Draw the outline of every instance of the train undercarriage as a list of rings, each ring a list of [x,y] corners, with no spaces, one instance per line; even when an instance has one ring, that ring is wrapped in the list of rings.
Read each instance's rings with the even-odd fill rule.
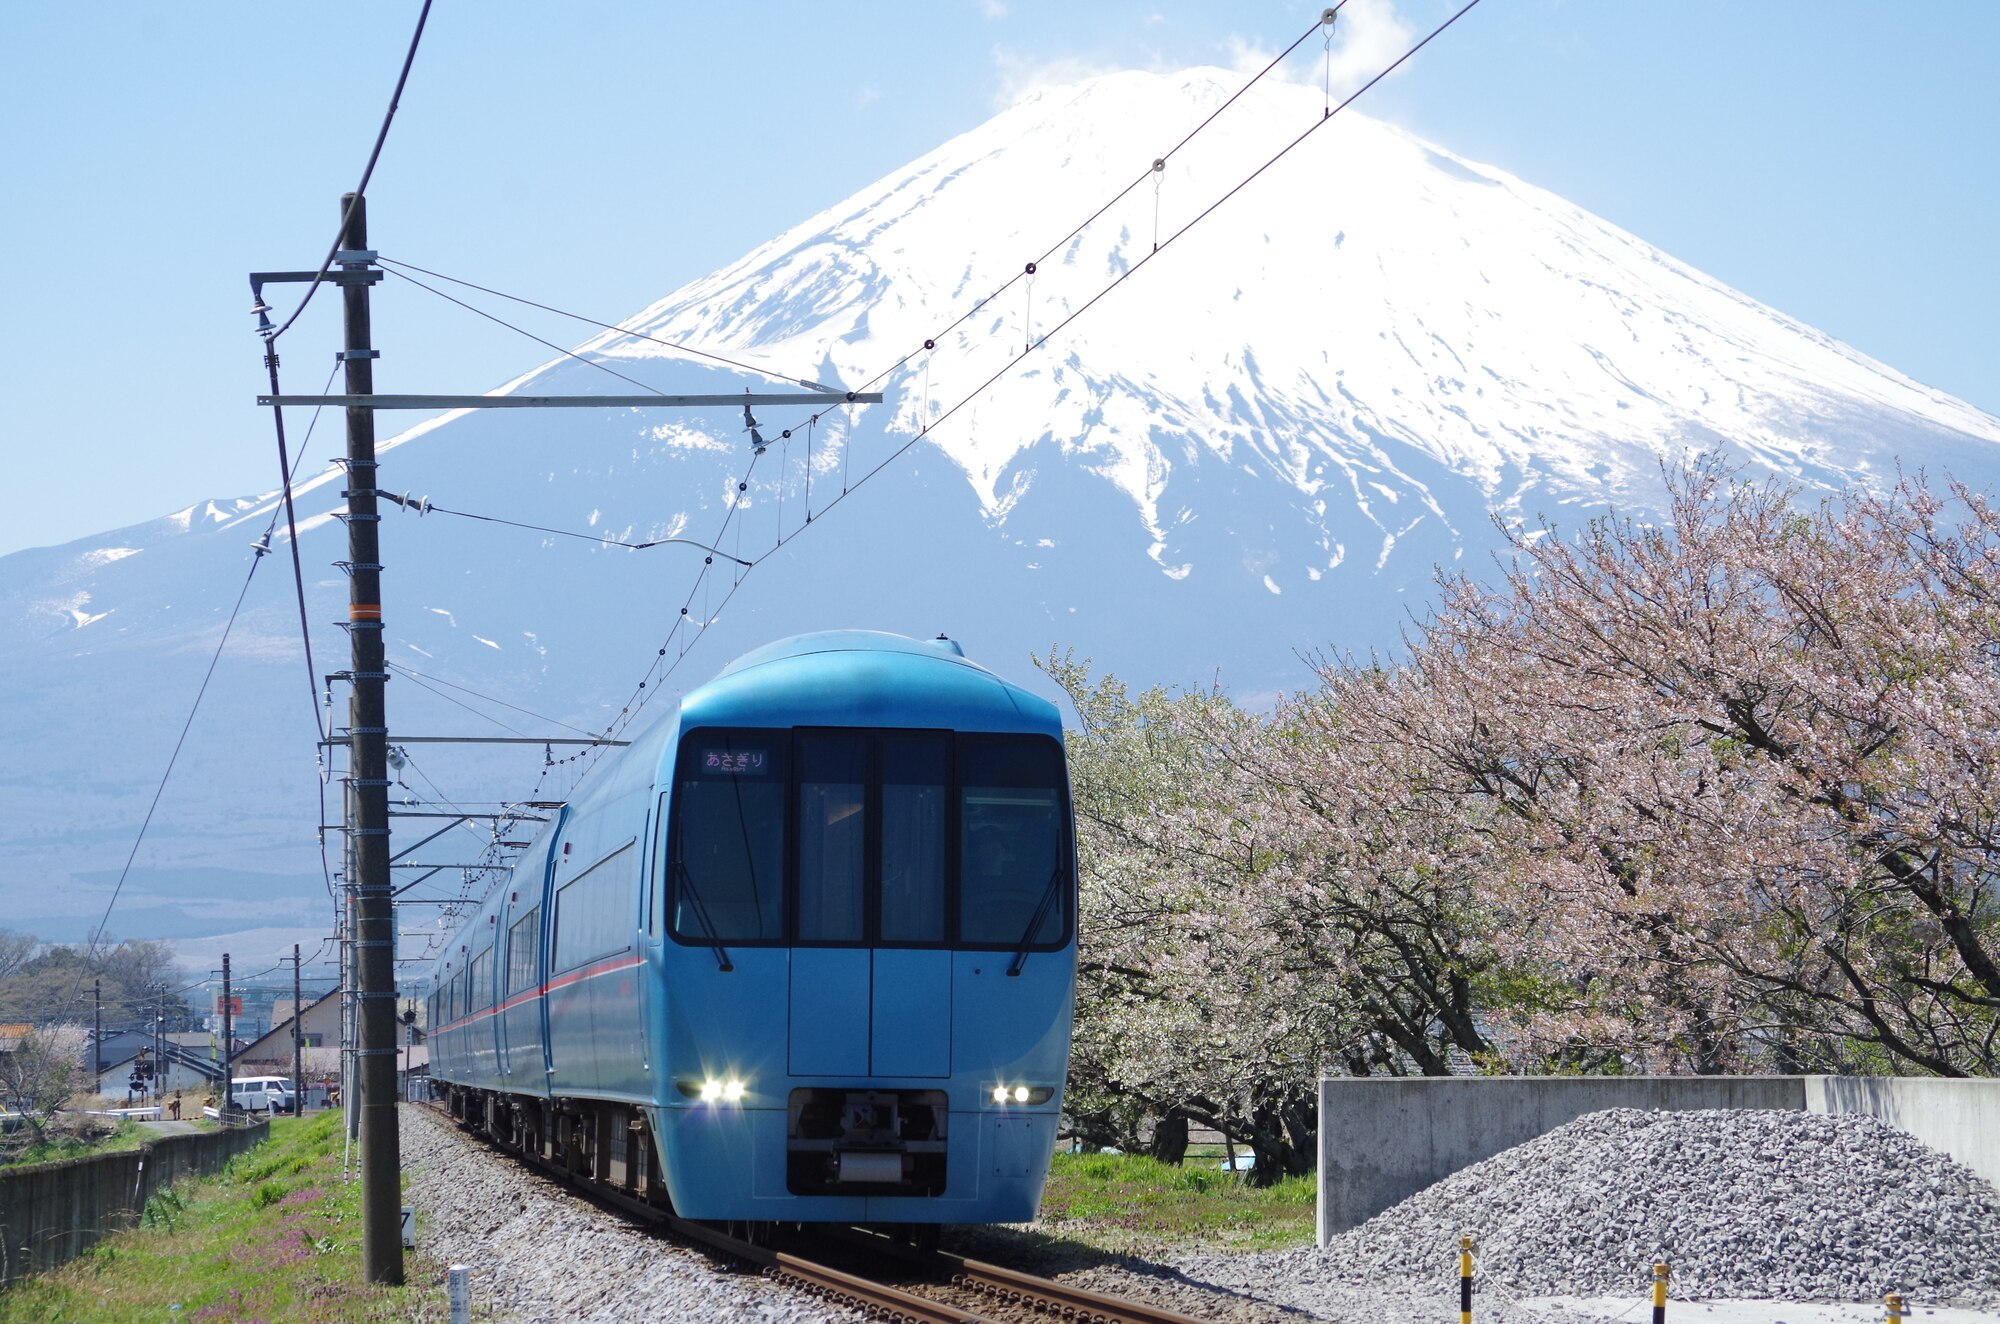
[[[438,1098],[443,1110],[468,1131],[617,1203],[675,1215],[651,1125],[643,1110],[629,1104],[587,1099],[546,1099],[444,1083]],[[798,1194],[861,1190],[885,1194],[935,1193],[944,1189],[945,1097],[942,1091],[800,1091],[791,1102],[788,1184]],[[943,1224],[863,1225],[919,1249],[936,1249]],[[767,1246],[786,1224],[760,1221],[732,1221],[715,1225],[739,1239]],[[849,1126],[866,1127],[857,1137],[878,1133],[878,1142],[896,1147],[894,1156],[879,1148],[864,1159],[864,1151],[836,1145]]]

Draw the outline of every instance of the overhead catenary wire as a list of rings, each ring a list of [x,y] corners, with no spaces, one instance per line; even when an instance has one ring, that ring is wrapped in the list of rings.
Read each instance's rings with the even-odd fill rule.
[[[525,732],[475,708],[471,705],[444,692],[435,686],[413,676],[408,676],[412,683],[441,699],[459,708],[516,736],[526,736]]]
[[[83,972],[94,959],[150,826],[200,708],[257,571],[266,553],[279,515],[275,508],[260,538],[253,546],[253,555],[243,581],[165,767],[103,913],[86,946],[84,958],[66,1004],[73,1007],[78,1001]],[[322,410],[315,408],[296,461],[289,462],[284,472],[286,491],[303,460]]]
[[[1042,346],[1237,194],[1475,7],[1480,0],[1471,0],[1336,105],[1324,108],[1321,117],[1165,238],[1053,326],[1029,342],[1028,353]],[[851,483],[843,480],[842,491],[812,515],[819,519],[888,468],[928,435],[1020,366],[1027,353],[1010,359],[934,419],[930,419],[898,447]],[[928,351],[1016,282],[1032,275],[1038,263],[1067,244],[1155,171],[1149,162],[1148,169],[1085,220],[1005,283],[943,329],[924,339],[923,351]],[[1345,1],[1335,6],[1184,137],[1158,161],[1163,162],[1188,143],[1344,7]],[[633,697],[605,729],[607,737],[630,722],[650,698],[646,682],[652,680],[667,649],[662,645]],[[759,566],[813,526],[810,519],[787,535],[781,531],[771,548],[753,559]],[[861,390],[877,385],[921,351],[910,351],[863,383]],[[685,623],[686,607],[667,638],[669,645]],[[685,645],[680,655],[659,674],[663,680],[686,654]],[[728,596],[732,596],[751,571],[745,569]],[[803,425],[814,426],[822,414],[814,412]],[[718,616],[725,600],[708,614]]]
[[[1143,254],[1089,298],[1029,344],[1029,351],[1037,350],[1144,267],[1341,112],[1478,4],[1480,0],[1470,0],[1458,11],[1297,136],[1155,246],[1152,251]],[[931,432],[1020,366],[1025,354],[1007,362],[933,420],[922,427],[820,510],[823,515],[896,461]],[[805,525],[789,534],[781,534],[772,548],[757,558],[759,564],[805,532]]]
[[[1032,261],[990,293],[977,300],[961,315],[942,330],[927,338],[923,346],[924,352],[933,349],[935,344],[999,297],[1017,281],[1032,275],[1039,261],[1044,261],[1081,233],[1147,179],[1156,176],[1168,160],[1191,142],[1231,106],[1288,57],[1316,31],[1320,30],[1347,1],[1341,0],[1323,18],[1307,28],[1289,45],[1186,134],[1162,156],[1149,162],[1146,169],[1062,237],[1047,247],[1036,261]],[[820,389],[829,389],[818,384],[727,359],[686,345],[660,339],[643,332],[629,331],[617,325],[571,313],[540,302],[399,260],[383,258],[382,263],[403,279],[438,296],[571,358],[658,393],[655,389],[615,371],[596,361],[575,353],[514,325],[486,311],[408,276],[406,271],[416,271],[433,278],[602,327],[768,376],[778,376]],[[671,674],[687,652],[688,644],[684,638],[679,654],[661,670],[661,661],[688,624],[695,595],[705,591],[709,583],[709,564],[705,563],[695,580],[665,641],[656,651],[655,659],[630,696],[605,728],[604,734],[608,736],[627,725],[650,698],[648,685]],[[811,477],[811,440],[821,415],[815,412],[801,425],[807,428],[806,481],[808,485],[805,526],[840,502],[926,436],[932,427],[948,418],[960,406],[955,406],[939,418],[927,421],[926,426],[885,460],[866,473],[860,481],[850,483],[848,477],[849,447],[842,445],[842,492],[818,512],[812,511],[809,492]],[[704,600],[702,621],[693,637],[698,638],[733,596],[754,564],[783,548],[797,533],[782,535],[770,550],[748,564],[735,557],[728,558],[744,566],[744,572],[736,578],[720,604]],[[903,355],[866,381],[860,389],[864,390],[881,382],[910,360],[916,351]],[[733,499],[715,540],[726,534],[732,519],[740,510],[740,502]],[[738,481],[737,492],[745,491],[757,461],[754,454],[750,468]],[[975,396],[990,386],[1009,370],[1004,368],[973,391]],[[1029,336],[1024,355],[1046,340],[1050,331],[1039,337]],[[564,531],[529,525],[518,526],[561,535]],[[792,429],[785,429],[782,437],[788,441]],[[585,758],[591,751],[586,751],[572,757]],[[1054,330],[1074,319],[1072,315]],[[1164,245],[1155,244],[1155,253]],[[515,523],[511,521],[493,520],[502,523]]]
[[[750,563],[722,552],[710,545],[689,539],[674,537],[632,542],[606,536],[561,529],[445,507],[425,499],[378,490],[377,496],[407,510],[416,511],[420,516],[435,513],[502,525],[631,550],[641,550],[670,545],[686,545],[746,565]]]
[[[298,305],[282,324],[268,333],[267,340],[273,343],[295,324],[324,280],[334,261],[354,207],[364,199],[369,182],[380,158],[414,63],[433,0],[424,0],[392,94],[360,179],[343,214],[333,242]]]
[[[1303,44],[1313,33],[1327,26],[1349,0],[1340,0],[1318,19],[1165,153],[1149,162],[1143,171],[1057,241],[1048,246],[996,288],[978,300],[944,328],[927,336],[921,350],[910,350],[855,389],[864,391],[883,381],[910,361],[917,353],[930,350],[1007,291],[1015,283],[1029,277],[1045,262],[1118,204],[1149,178],[1156,177],[1171,159]]]
[[[650,393],[663,396],[669,394],[644,382],[620,372],[598,360],[592,359],[528,331],[485,310],[424,283],[400,271],[385,267],[388,273],[411,284],[575,361],[599,370]]]
[[[606,725],[601,735],[607,739],[632,722],[659,689],[659,682],[672,675],[691,648],[721,614],[755,568],[790,544],[818,519],[875,478],[935,430],[1017,368],[1030,353],[1046,344],[1153,258],[1206,219],[1337,115],[1402,65],[1477,5],[1478,0],[1471,0],[1335,106],[1324,105],[1322,116],[1180,227],[1155,242],[1151,252],[1145,253],[1087,300],[1039,335],[1030,334],[1023,351],[934,418],[927,417],[922,427],[853,482],[846,479],[849,445],[842,445],[843,480],[840,493],[815,512],[808,498],[804,523],[788,534],[781,527],[772,545],[737,572],[720,602],[705,603],[702,618],[690,633],[690,610],[695,597],[710,581],[712,561],[703,563],[666,637],[628,699]],[[1031,278],[1040,263],[1074,239],[1149,177],[1157,178],[1165,164],[1316,32],[1328,26],[1346,2],[1341,0],[1160,157],[1150,160],[1142,172],[1034,260],[1023,265],[1007,281],[977,301],[941,330],[925,338],[921,348],[900,355],[856,389],[866,390],[880,383],[906,365],[920,352],[927,356],[947,336],[993,302],[1016,282]],[[429,275],[568,316],[560,310],[401,262],[397,264]],[[650,340],[658,338],[592,319],[582,319],[611,330]],[[741,509],[741,503],[732,497],[717,541]],[[744,492],[757,463],[754,453],[750,466],[737,482],[737,494]],[[815,428],[823,414],[816,411],[799,426]],[[678,638],[680,648],[671,662],[665,659]],[[598,751],[590,749],[571,757],[582,759]],[[806,480],[810,482],[811,463],[808,459]],[[761,373],[766,370],[739,365]],[[594,764],[586,764],[582,776]]]
[[[320,740],[325,741],[328,732],[320,717],[318,674],[313,658],[294,502],[294,482],[297,466],[289,459],[282,407],[272,409],[281,480],[282,508],[287,525],[290,558],[314,722]],[[279,360],[274,343],[267,342],[265,358],[272,393],[279,393]],[[316,406],[301,446],[301,460],[324,407]],[[320,393],[325,394],[339,368],[337,360]],[[271,529],[266,530],[266,544]],[[271,528],[275,529],[275,514]]]
[[[465,685],[422,672],[401,663],[391,661],[386,664],[390,670],[412,677],[430,681],[471,695],[482,700],[526,715],[584,736],[594,736],[592,732],[481,692]]]
[[[837,389],[810,379],[794,377],[695,347],[554,306],[386,256],[377,259],[386,268],[401,268],[390,273],[399,275],[411,271],[580,322],[744,371],[791,382],[809,389],[829,392]],[[468,303],[459,305],[488,316]],[[449,298],[433,288],[432,293]]]

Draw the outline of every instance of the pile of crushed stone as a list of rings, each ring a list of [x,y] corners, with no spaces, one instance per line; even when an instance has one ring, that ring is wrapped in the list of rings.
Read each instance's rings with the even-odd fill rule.
[[[1593,1113],[1452,1175],[1332,1241],[1319,1255],[1337,1275],[1432,1281],[1449,1273],[1460,1233],[1476,1236],[1479,1276],[1518,1295],[1642,1295],[1655,1259],[1671,1264],[1674,1295],[1683,1297],[1878,1300],[1890,1290],[1933,1302],[2000,1302],[2000,1193],[1956,1161],[1875,1118],[1784,1110],[1612,1111]]]

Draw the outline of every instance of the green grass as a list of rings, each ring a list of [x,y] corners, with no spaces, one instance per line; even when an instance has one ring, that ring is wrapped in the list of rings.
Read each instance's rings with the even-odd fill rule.
[[[121,1119],[106,1131],[93,1131],[87,1134],[56,1132],[38,1143],[0,1150],[0,1166],[22,1166],[61,1161],[95,1154],[133,1150],[151,1136],[150,1131],[129,1119]],[[22,1136],[17,1133],[8,1138],[18,1141]]]
[[[1237,1175],[1218,1170],[1213,1160],[1194,1160],[1178,1168],[1144,1156],[1058,1153],[1054,1158],[1035,1230],[1112,1252],[1165,1243],[1199,1244],[1209,1249],[1258,1250],[1312,1245],[1315,1232],[1316,1181],[1312,1176],[1288,1179],[1271,1188],[1254,1188]]]
[[[188,1180],[152,1198],[136,1227],[108,1238],[75,1262],[0,1291],[0,1324],[125,1324],[137,1320],[248,1324],[295,1320],[341,1324],[349,1321],[446,1320],[442,1265],[406,1251],[406,1288],[382,1288],[362,1283],[360,1186],[342,1179],[340,1115],[274,1119],[269,1142],[233,1159],[217,1177]]]

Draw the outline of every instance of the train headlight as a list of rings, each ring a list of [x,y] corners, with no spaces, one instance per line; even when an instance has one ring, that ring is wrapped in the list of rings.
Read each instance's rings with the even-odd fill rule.
[[[1016,1104],[1038,1105],[1046,1102],[1054,1096],[1054,1086],[1013,1085],[1002,1083],[994,1086],[990,1094],[991,1102],[998,1107]]]
[[[725,1079],[708,1077],[699,1081],[683,1080],[675,1082],[679,1092],[687,1098],[713,1104],[718,1102],[739,1103],[744,1099],[747,1087],[745,1082],[735,1078]]]

